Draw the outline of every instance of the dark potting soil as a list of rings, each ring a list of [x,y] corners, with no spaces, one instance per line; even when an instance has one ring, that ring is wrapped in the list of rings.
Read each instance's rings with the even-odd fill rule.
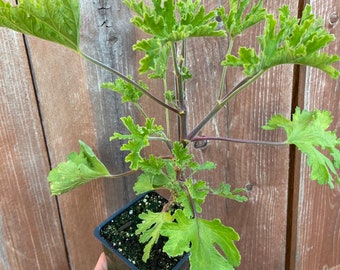
[[[115,219],[110,221],[107,225],[102,228],[100,233],[112,247],[124,256],[140,270],[170,270],[181,260],[183,256],[175,257],[170,258],[167,254],[162,251],[166,238],[161,236],[158,242],[154,245],[150,254],[150,257],[147,262],[142,262],[143,251],[145,244],[139,243],[139,238],[135,233],[137,226],[141,221],[138,217],[138,215],[149,210],[156,212],[160,212],[167,200],[155,192],[153,192],[145,195],[141,200],[127,208],[125,211],[118,215]]]

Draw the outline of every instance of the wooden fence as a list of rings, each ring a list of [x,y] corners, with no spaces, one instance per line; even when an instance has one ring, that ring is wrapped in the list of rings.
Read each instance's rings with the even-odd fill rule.
[[[134,114],[132,108],[119,105],[119,96],[99,88],[100,82],[114,80],[110,74],[82,60],[74,53],[57,45],[13,32],[5,29],[0,29],[0,241],[0,270],[29,269],[84,270],[93,268],[102,248],[93,235],[93,229],[100,221],[134,197],[131,185],[133,179],[94,181],[60,197],[51,197],[46,177],[51,167],[64,160],[67,153],[78,150],[78,138],[90,144],[113,172],[123,172],[126,166],[121,155],[115,154],[120,146],[108,141],[109,136],[120,126],[119,117],[126,113]],[[196,155],[200,160],[203,155],[218,163],[219,170],[201,177],[206,177],[212,186],[222,179],[234,186],[247,187],[249,199],[247,203],[240,204],[219,199],[210,199],[205,207],[208,219],[217,216],[227,225],[234,226],[241,236],[241,241],[237,243],[243,257],[240,269],[276,270],[281,269],[315,270],[340,269],[340,197],[339,188],[331,190],[326,186],[322,187],[308,180],[309,173],[304,156],[299,155],[293,148],[235,144],[218,142],[209,144],[204,150],[197,150]],[[331,110],[335,118],[333,130],[340,126],[340,109],[339,80],[332,80],[318,70],[294,67],[289,65],[276,68],[262,77],[256,84],[240,95],[201,133],[206,136],[212,130],[224,136],[247,139],[282,140],[283,134],[276,132],[264,132],[260,128],[273,113],[281,113],[288,116],[296,105],[310,109],[317,108]],[[81,6],[83,31],[81,37],[83,51],[125,73],[135,74],[138,60],[130,48],[139,34],[127,21],[130,15],[120,1],[84,1]],[[195,60],[200,57],[199,67],[210,72],[196,72],[187,88],[200,93],[192,100],[188,100],[188,104],[204,104],[208,110],[213,101],[211,93],[205,90],[218,87],[217,82],[211,78],[221,72],[219,64],[213,61],[214,57],[224,59],[225,49],[223,43],[212,39],[189,41],[191,48],[189,64],[198,66]],[[340,14],[340,2],[336,0],[309,0],[315,12],[325,19],[326,27],[340,40],[340,26],[336,22]],[[297,15],[304,3],[294,0],[264,0],[264,4],[271,12],[283,4],[289,4]],[[248,44],[255,44],[260,27],[246,33],[242,38]],[[189,112],[195,119],[189,125],[193,125],[201,118],[201,110]],[[340,48],[338,40],[329,48],[329,52],[340,54]],[[158,112],[156,106],[149,106],[149,113]],[[228,83],[241,74],[236,73],[229,76]],[[204,1],[210,5],[217,5],[219,1]]]

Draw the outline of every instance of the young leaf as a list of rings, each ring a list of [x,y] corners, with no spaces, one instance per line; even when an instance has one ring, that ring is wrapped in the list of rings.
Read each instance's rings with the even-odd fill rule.
[[[138,41],[133,47],[134,50],[139,50],[145,52],[145,57],[141,59],[139,72],[143,73],[150,72],[149,78],[164,78],[167,69],[168,61],[170,55],[171,43],[192,37],[207,36],[224,36],[226,32],[217,29],[217,23],[215,19],[216,15],[216,11],[206,12],[204,6],[200,4],[200,1],[185,1],[181,0],[177,1],[171,0],[158,1],[154,0],[151,5],[145,4],[145,1],[129,0],[124,0],[124,3],[133,11],[137,14],[131,21],[139,28],[153,37]],[[186,69],[185,76],[190,78],[190,74]]]
[[[230,7],[228,16],[225,12],[225,8],[223,7],[218,8],[218,14],[222,20],[228,32],[232,38],[234,38],[252,26],[265,19],[266,13],[266,9],[262,7],[263,2],[264,1],[260,0],[256,5],[255,4],[245,16],[244,13],[250,4],[251,0],[230,0],[229,3]]]
[[[172,151],[173,154],[175,159],[175,166],[180,169],[182,170],[186,170],[184,169],[187,168],[188,164],[190,164],[193,158],[193,155],[188,153],[188,148],[184,147],[180,142],[174,142],[173,148]]]
[[[177,210],[175,213],[176,222],[168,223],[164,223],[160,231],[161,235],[168,237],[168,240],[163,248],[164,251],[171,256],[177,256],[181,255],[185,252],[190,252],[190,269],[193,270],[210,269],[219,270],[234,269],[233,267],[239,266],[241,257],[233,241],[239,241],[239,235],[235,232],[233,228],[224,226],[218,218],[211,221],[199,218],[192,219],[187,217],[182,210]]]
[[[310,167],[311,165],[311,179],[316,181],[320,184],[327,184],[334,189],[333,178],[334,176],[336,181],[340,186],[339,176],[336,170],[340,168],[340,152],[338,148],[340,145],[340,139],[336,138],[336,131],[327,131],[332,121],[332,117],[329,111],[323,111],[315,110],[311,112],[304,110],[302,112],[298,106],[291,121],[280,114],[273,116],[269,121],[267,125],[263,127],[266,130],[272,130],[278,128],[283,128],[287,135],[287,143],[296,145],[301,152],[307,155],[307,162]]]
[[[201,180],[196,182],[197,183],[193,183],[193,179],[189,178],[184,183],[186,186],[189,193],[183,192],[180,193],[176,201],[180,203],[184,207],[183,212],[187,217],[193,217],[193,211],[192,207],[194,207],[195,212],[199,213],[203,212],[202,211],[201,205],[205,202],[206,197],[209,192],[209,188],[206,183],[206,182]]]
[[[8,2],[0,1],[0,27],[6,27],[19,32],[32,35],[40,38],[61,44],[78,52],[79,48],[80,15],[79,0],[19,0],[18,5],[13,6]]]
[[[165,75],[167,70],[168,62],[169,57],[171,49],[170,43],[163,40],[154,38],[144,39],[140,40],[134,45],[132,49],[142,51],[146,54],[140,61],[140,65],[139,72],[143,74],[149,71],[152,72],[147,76],[150,78],[163,78]]]
[[[154,155],[149,155],[149,157],[147,160],[146,158],[142,161],[140,162],[140,166],[143,171],[154,175],[158,175],[163,174],[163,168],[165,167],[166,163],[163,159],[159,157],[155,157]]]
[[[134,190],[137,194],[141,194],[149,191],[162,188],[166,188],[169,189],[171,181],[169,177],[164,174],[160,174],[142,173],[138,178],[133,188]]]
[[[254,49],[241,47],[239,50],[239,57],[228,54],[222,64],[229,66],[238,66],[243,67],[245,75],[252,76],[268,69],[274,66],[282,64],[300,64],[315,67],[321,69],[333,78],[337,78],[340,74],[331,64],[339,61],[340,59],[337,55],[329,55],[326,53],[321,53],[320,50],[328,45],[335,39],[334,35],[328,33],[323,26],[324,24],[322,19],[316,19],[314,15],[311,11],[311,6],[307,5],[304,10],[300,20],[291,16],[288,6],[284,5],[279,11],[279,25],[272,14],[266,15],[266,24],[263,35],[258,38],[260,46],[260,52],[256,53]]]
[[[233,190],[231,190],[231,184],[221,183],[219,187],[215,190],[213,189],[211,190],[213,194],[230,199],[240,202],[244,202],[248,200],[249,199],[245,196],[241,195],[240,194],[245,192],[246,190],[242,188],[237,188]]]
[[[143,174],[139,175],[133,187],[133,189],[136,193],[137,194],[142,194],[146,192],[151,191],[155,189],[153,186],[152,181],[152,176],[149,174]]]
[[[131,133],[126,135],[115,132],[113,136],[110,137],[110,140],[116,140],[114,139],[124,140],[128,140],[128,142],[122,145],[121,150],[129,151],[130,153],[126,156],[125,161],[131,163],[129,167],[133,170],[137,170],[139,167],[139,162],[143,160],[140,154],[142,149],[149,145],[149,137],[153,135],[160,136],[160,137],[164,135],[160,132],[163,130],[162,126],[156,125],[154,123],[154,119],[147,118],[144,126],[140,126],[134,123],[133,119],[130,116],[121,118],[121,119],[127,129]]]
[[[137,0],[124,0],[124,3],[132,10],[138,14],[131,20],[137,27],[158,39],[169,41],[176,41],[183,40],[190,37],[207,36],[223,36],[225,35],[224,31],[216,30],[217,26],[216,18],[216,12],[213,11],[206,13],[204,5],[200,5],[200,1],[185,1],[181,0],[177,1],[172,0],[156,1],[152,1],[151,7],[144,3],[144,1],[137,2]]]
[[[97,158],[93,151],[88,145],[81,141],[79,141],[80,146],[80,150],[79,154],[74,152],[69,154],[66,162],[62,162],[55,168],[51,170],[48,176],[48,180],[50,183],[50,188],[52,195],[59,195],[73,189],[78,186],[97,178],[110,176],[109,172],[102,162]]]
[[[137,103],[144,93],[131,84],[120,78],[113,82],[104,83],[100,86],[103,88],[106,88],[118,93],[122,95],[121,99],[122,103],[130,102],[135,103]],[[147,86],[140,81],[139,84],[141,87],[147,90]],[[130,79],[133,78],[130,76],[126,76]]]
[[[145,263],[149,259],[151,250],[153,245],[157,243],[160,235],[160,231],[164,223],[168,223],[173,221],[172,215],[168,212],[160,212],[156,213],[149,211],[146,213],[139,214],[139,218],[143,220],[137,226],[136,234],[141,234],[139,241],[142,243],[147,243],[144,248],[144,253],[142,259]]]
[[[217,30],[218,22],[216,21],[217,11],[215,10],[206,13],[204,5],[201,5],[199,0],[192,2],[194,1],[179,0],[176,4],[177,9],[180,16],[179,25],[176,30],[170,36],[170,40],[182,40],[188,37],[194,37],[225,36],[225,32],[222,30]]]
[[[212,170],[216,168],[216,163],[209,161],[204,162],[206,163],[200,164],[197,162],[191,162],[190,164],[190,168],[193,172],[192,175],[200,171],[205,171]]]

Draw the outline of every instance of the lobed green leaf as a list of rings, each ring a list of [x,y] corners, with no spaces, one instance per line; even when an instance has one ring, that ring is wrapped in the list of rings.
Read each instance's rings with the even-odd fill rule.
[[[6,27],[21,33],[27,34],[58,43],[79,52],[80,13],[79,0],[19,0],[17,5],[13,6],[8,2],[1,0],[0,3],[0,27]]]
[[[109,172],[105,166],[96,156],[93,151],[88,145],[79,140],[80,150],[79,154],[74,152],[70,153],[67,158],[67,161],[61,163],[55,168],[51,170],[48,176],[48,180],[50,184],[50,188],[52,195],[59,195],[75,188],[80,185],[84,184],[92,180],[97,178],[110,176]]]
[[[126,156],[125,161],[130,163],[130,167],[132,170],[136,170],[139,168],[139,164],[143,159],[140,153],[145,147],[149,145],[149,137],[154,135],[161,137],[163,136],[163,130],[162,126],[154,124],[154,119],[147,118],[145,122],[145,126],[140,126],[134,123],[134,121],[131,116],[121,118],[123,123],[130,133],[131,134],[122,134],[115,132],[113,136],[110,137],[110,140],[116,140],[114,139],[124,140],[128,140],[128,142],[123,144],[120,149],[124,151],[129,151],[130,153]]]
[[[206,182],[201,180],[194,182],[194,180],[190,178],[184,182],[184,184],[187,188],[188,193],[184,192],[180,193],[176,201],[180,203],[183,207],[183,213],[188,217],[194,217],[194,211],[197,213],[201,213],[202,211],[201,205],[205,202],[206,197],[209,192],[209,188],[206,183]],[[193,212],[193,207],[195,208]]]
[[[217,29],[218,24],[215,19],[216,15],[216,11],[206,12],[204,6],[200,4],[200,1],[182,1],[167,0],[161,1],[153,0],[149,6],[144,1],[130,0],[125,0],[124,3],[133,11],[138,14],[132,18],[131,22],[146,33],[151,35],[151,38],[139,41],[133,46],[134,50],[139,50],[145,52],[145,57],[141,59],[139,72],[143,73],[150,72],[149,78],[164,78],[167,68],[168,62],[170,55],[171,43],[178,41],[184,40],[191,37],[212,36],[224,36],[225,32]],[[186,71],[185,76],[190,78],[190,73]]]
[[[233,241],[239,241],[239,235],[235,232],[233,228],[224,226],[218,218],[211,221],[199,218],[189,218],[184,214],[182,210],[177,210],[175,213],[176,222],[168,223],[164,223],[160,231],[161,235],[168,237],[168,240],[163,248],[164,251],[171,256],[177,256],[181,255],[185,252],[190,252],[190,270],[212,269],[219,270],[233,269],[240,264],[241,257]]]
[[[332,121],[332,117],[329,111],[323,111],[315,110],[310,112],[305,110],[301,111],[299,107],[297,107],[292,120],[290,120],[279,114],[272,117],[269,121],[267,125],[263,127],[266,130],[272,130],[278,128],[283,128],[287,135],[287,143],[296,145],[299,150],[307,156],[307,162],[311,169],[311,180],[315,180],[320,184],[328,184],[330,188],[334,188],[334,178],[337,183],[340,184],[339,176],[337,171],[340,167],[340,153],[339,148],[340,144],[340,140],[336,135],[336,131],[327,131]]]
[[[160,212],[156,213],[149,211],[146,213],[139,214],[139,218],[143,221],[137,225],[136,234],[141,234],[139,241],[142,243],[147,243],[144,248],[144,253],[142,259],[145,263],[149,259],[151,250],[153,245],[156,244],[160,236],[160,231],[163,225],[163,224],[172,222],[174,218],[169,212]]]
[[[240,195],[246,191],[246,189],[242,188],[236,188],[233,190],[231,190],[231,184],[221,183],[219,187],[217,189],[213,189],[211,190],[213,194],[230,199],[240,202],[245,202],[249,199],[246,196],[242,195]]]
[[[165,75],[167,70],[169,55],[170,55],[171,47],[169,43],[163,40],[154,38],[144,39],[138,41],[133,47],[134,50],[144,51],[145,55],[140,61],[140,65],[139,72],[142,74],[150,71],[149,78],[163,78]]]
[[[324,24],[322,19],[316,19],[314,15],[311,11],[311,6],[307,5],[304,10],[301,19],[291,16],[288,6],[285,5],[279,9],[279,17],[278,22],[271,13],[266,16],[266,25],[262,36],[258,37],[260,48],[259,54],[252,48],[239,48],[239,57],[228,54],[225,61],[222,62],[222,65],[243,67],[244,74],[248,76],[252,76],[268,69],[274,66],[284,64],[299,64],[319,68],[333,78],[338,78],[340,72],[331,65],[340,60],[337,55],[330,55],[320,50],[330,44],[335,39],[334,35],[328,33],[323,26]]]
[[[118,93],[122,95],[121,99],[122,103],[130,102],[134,103],[138,103],[139,99],[143,96],[143,92],[133,85],[120,78],[115,81],[116,82],[110,82],[104,83],[100,86],[103,88],[106,88]],[[142,80],[141,82],[140,80],[139,84],[141,87],[147,90],[147,85],[143,84]],[[130,76],[126,76],[130,79],[133,78]]]
[[[217,12],[225,26],[231,38],[234,38],[242,33],[247,29],[265,19],[266,14],[266,9],[262,5],[264,1],[260,0],[257,4],[253,6],[247,14],[244,14],[247,9],[249,8],[251,0],[230,0],[229,3],[230,9],[229,7],[229,12],[227,15],[224,7],[217,8]]]

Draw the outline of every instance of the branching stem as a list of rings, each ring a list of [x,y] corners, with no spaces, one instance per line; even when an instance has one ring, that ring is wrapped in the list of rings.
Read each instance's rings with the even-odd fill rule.
[[[218,100],[220,100],[222,96],[223,90],[224,92],[226,82],[226,78],[228,66],[223,66],[223,68],[220,82],[220,86],[218,96]],[[231,53],[233,47],[234,41],[234,40],[230,35],[229,39],[229,43],[228,48],[227,55]]]
[[[131,170],[120,174],[109,175],[104,177],[105,178],[117,179],[127,176],[131,175],[137,172],[133,170]]]
[[[207,137],[203,136],[205,137],[196,137],[191,140],[192,142],[199,141],[213,141],[211,140],[220,141],[224,141],[238,143],[257,144],[261,145],[265,145],[280,146],[287,145],[287,143],[286,141],[274,142],[269,141],[251,140],[239,139],[224,137]]]
[[[187,140],[191,141],[204,126],[222,109],[229,101],[248,86],[264,73],[265,72],[261,70],[261,71],[254,75],[250,77],[247,77],[244,79],[237,85],[228,93],[223,97],[221,101],[217,102],[217,103],[214,107],[201,121],[187,136]]]
[[[185,59],[180,59],[180,61],[178,60],[177,53],[176,43],[172,41],[172,48],[173,62],[175,74],[176,88],[176,93],[178,100],[179,104],[179,108],[180,110],[178,116],[178,129],[179,127],[178,134],[179,132],[178,140],[182,142],[184,141],[184,140],[187,136],[187,122],[186,107],[184,99],[184,90],[182,76],[181,72],[183,61]],[[183,43],[183,51],[185,51],[186,42],[184,40]],[[182,55],[180,56],[183,58],[186,56]]]
[[[135,87],[141,91],[147,96],[153,100],[160,105],[173,112],[177,114],[181,113],[176,109],[170,106],[161,100],[160,100],[148,91],[142,87],[140,85],[123,74],[115,69],[108,66],[101,62],[82,52],[80,52],[80,55],[90,62],[95,64],[112,73],[123,79],[127,82],[131,84]]]

